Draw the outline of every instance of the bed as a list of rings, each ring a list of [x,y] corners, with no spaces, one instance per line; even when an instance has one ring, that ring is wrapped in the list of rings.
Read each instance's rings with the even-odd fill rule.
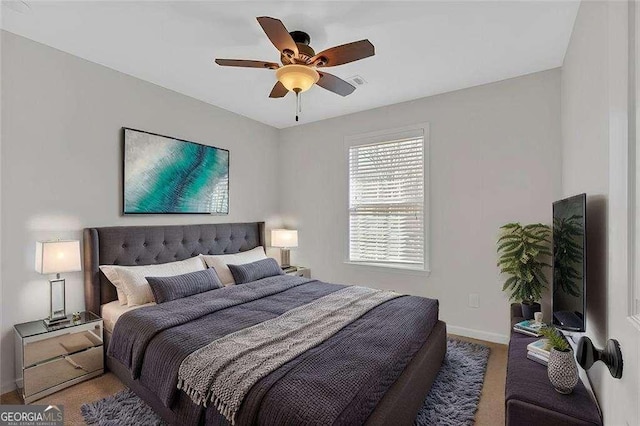
[[[439,370],[446,351],[446,325],[437,318],[437,301],[410,296],[390,300],[369,311],[318,345],[266,375],[250,388],[235,420],[235,424],[277,424],[285,421],[290,424],[329,423],[380,425],[387,424],[413,424],[415,417]],[[99,265],[149,265],[177,261],[200,255],[234,254],[264,246],[264,222],[249,223],[88,228],[84,230],[84,265],[86,310],[105,315],[105,348],[114,339],[113,330],[118,321],[131,321],[131,311],[152,313],[161,312],[160,305],[151,304],[134,310],[113,307],[117,297],[115,288],[100,271]],[[259,316],[275,317],[315,298],[347,287],[296,277],[287,277],[240,285],[213,291],[235,300],[240,287],[247,286],[243,291],[246,295],[252,289],[283,288],[258,299],[203,315],[195,313],[181,324],[152,332],[140,353],[138,368],[117,357],[107,356],[107,367],[148,404],[169,424],[229,424],[229,420],[212,403],[206,407],[197,404],[183,391],[169,385],[170,392],[161,390],[167,384],[156,385],[154,372],[167,370],[172,361],[163,359],[162,351],[156,348],[171,343],[175,336],[216,333],[218,324],[234,322],[228,320],[230,315],[244,316],[249,325],[260,322]],[[397,331],[408,327],[395,326],[400,310],[413,306],[424,307],[424,315],[410,307],[406,313],[416,324],[415,337],[389,337],[389,348],[397,346],[404,349],[402,353],[395,354],[385,348],[375,361],[375,368],[387,367],[374,377],[356,365],[358,345],[369,344],[384,330],[394,326]],[[344,368],[340,375],[353,374],[350,383],[335,384],[342,379],[335,374]],[[334,396],[340,387],[344,386],[344,395]],[[134,335],[133,341],[138,344],[145,339]],[[355,388],[359,379],[367,385]],[[199,332],[187,331],[190,327],[198,327]],[[327,417],[332,410],[338,414]]]

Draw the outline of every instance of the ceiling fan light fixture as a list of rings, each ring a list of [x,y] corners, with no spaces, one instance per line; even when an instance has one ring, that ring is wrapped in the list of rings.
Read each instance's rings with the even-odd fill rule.
[[[319,80],[320,76],[316,70],[308,66],[292,64],[293,65],[286,65],[276,70],[276,78],[290,91],[294,91],[303,92],[308,90]]]

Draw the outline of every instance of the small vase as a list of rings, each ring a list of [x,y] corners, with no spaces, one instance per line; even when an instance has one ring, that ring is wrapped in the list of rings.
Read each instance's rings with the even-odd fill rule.
[[[547,371],[549,379],[556,391],[562,394],[569,394],[572,392],[578,381],[578,372],[573,353],[572,350],[562,351],[552,348],[550,354]]]
[[[534,319],[534,313],[536,312],[540,312],[541,310],[541,305],[538,303],[526,303],[522,302],[521,305],[523,316],[524,319],[527,320]]]

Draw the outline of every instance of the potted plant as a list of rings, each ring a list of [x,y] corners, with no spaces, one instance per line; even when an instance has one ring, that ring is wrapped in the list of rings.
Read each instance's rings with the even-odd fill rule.
[[[552,266],[544,260],[552,255],[549,246],[549,238],[551,231],[549,226],[540,223],[523,226],[519,223],[509,223],[500,228],[500,236],[497,243],[497,251],[500,256],[497,263],[501,273],[509,275],[503,286],[503,291],[511,291],[510,299],[521,303],[524,319],[532,319],[535,313],[541,310],[538,302],[542,296],[542,291],[549,282],[543,270]]]
[[[578,372],[573,352],[562,334],[554,327],[542,327],[541,334],[548,340],[550,348],[550,354],[547,368],[549,380],[557,392],[564,394],[568,394],[572,392],[578,381]]]

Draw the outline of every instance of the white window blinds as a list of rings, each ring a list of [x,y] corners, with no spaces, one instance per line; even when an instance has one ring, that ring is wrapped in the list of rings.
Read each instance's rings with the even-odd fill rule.
[[[424,136],[352,146],[349,149],[349,261],[354,262],[389,264],[417,268],[425,268],[425,187]]]

